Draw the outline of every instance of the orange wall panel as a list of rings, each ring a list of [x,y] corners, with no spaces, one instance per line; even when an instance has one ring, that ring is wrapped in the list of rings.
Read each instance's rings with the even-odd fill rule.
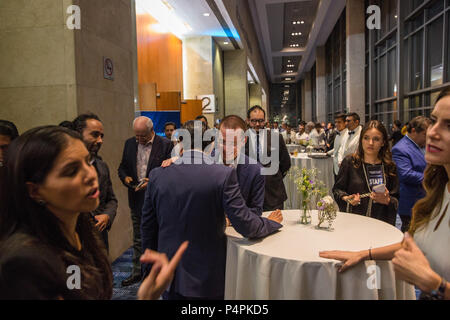
[[[146,84],[152,83],[156,83],[157,88],[157,92],[183,92],[182,44],[182,41],[170,33],[160,34],[151,27],[159,23],[154,18],[148,15],[137,15],[136,24],[137,33],[138,65],[138,79],[140,87],[145,87]]]

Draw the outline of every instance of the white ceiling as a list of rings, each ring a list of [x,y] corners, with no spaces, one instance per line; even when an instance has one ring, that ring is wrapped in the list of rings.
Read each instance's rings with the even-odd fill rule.
[[[268,77],[272,83],[293,83],[303,78],[304,73],[310,70],[314,63],[316,46],[323,46],[342,12],[345,7],[346,0],[248,0],[253,20],[260,45]],[[301,25],[292,25],[294,21],[304,21]],[[291,47],[290,44],[299,44],[299,47]],[[293,32],[302,34],[291,35]],[[285,78],[292,78],[286,82]],[[286,72],[292,70],[291,74]]]
[[[173,8],[173,14],[184,23],[186,23],[190,26],[191,30],[186,32],[175,34],[182,39],[195,36],[208,35],[213,37],[223,50],[234,50],[235,48],[221,25],[206,0],[136,0],[137,12],[148,13],[158,20],[158,17],[154,8],[160,7],[162,3],[166,3]],[[224,17],[224,18],[231,30],[231,32],[239,38],[237,32],[233,26],[229,17]],[[220,0],[214,0],[219,8],[223,5]],[[205,14],[209,14],[209,16],[203,15]],[[223,14],[222,10],[219,11]]]

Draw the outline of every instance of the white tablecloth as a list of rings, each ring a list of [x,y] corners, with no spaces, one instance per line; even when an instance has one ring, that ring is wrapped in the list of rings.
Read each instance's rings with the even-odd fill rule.
[[[297,167],[301,169],[305,168],[309,169],[316,168],[318,169],[318,178],[325,183],[326,188],[329,190],[329,195],[331,195],[331,191],[334,184],[333,162],[333,158],[317,159],[309,158],[306,153],[299,153],[297,157],[291,156],[291,169]],[[301,196],[298,192],[292,175],[289,172],[284,179],[284,183],[285,185],[288,198],[285,203],[285,209],[301,209]]]
[[[402,240],[403,234],[393,226],[378,220],[353,214],[339,213],[333,226],[335,230],[331,232],[315,229],[317,222],[317,212],[312,212],[313,224],[308,226],[298,224],[300,210],[283,211],[283,228],[278,232],[263,239],[251,241],[239,235],[231,226],[226,231],[228,238],[227,251],[225,299],[275,300],[280,299],[387,299],[415,299],[414,287],[402,281],[395,279],[392,263],[388,261],[366,261],[342,273],[338,273],[339,261],[320,258],[318,252],[330,250],[347,250],[354,251],[394,244]],[[379,267],[379,291],[375,277],[376,265]]]
[[[289,144],[285,146],[287,147],[287,149],[290,154],[296,150],[298,151],[296,152],[300,152],[301,149],[303,149],[305,148],[297,144]]]

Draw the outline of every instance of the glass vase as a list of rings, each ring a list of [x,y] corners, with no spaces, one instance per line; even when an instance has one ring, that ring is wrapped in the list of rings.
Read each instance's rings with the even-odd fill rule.
[[[302,203],[302,207],[300,220],[300,224],[308,225],[311,224],[311,217],[310,212],[308,209],[308,201],[306,200],[305,199]]]

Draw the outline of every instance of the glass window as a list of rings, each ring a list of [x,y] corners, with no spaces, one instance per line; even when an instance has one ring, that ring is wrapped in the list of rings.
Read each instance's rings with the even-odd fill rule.
[[[387,56],[385,53],[380,59],[380,65],[379,76],[380,80],[379,83],[381,87],[380,90],[380,99],[388,97],[387,94],[387,80],[386,82],[387,76]]]
[[[391,49],[388,53],[388,89],[387,87],[388,92],[387,97],[397,96],[397,69],[396,48],[393,49]]]
[[[427,46],[428,54],[428,62],[427,66],[428,70],[427,78],[427,85],[435,86],[443,83],[443,64],[442,53],[443,45],[442,41],[443,37],[443,16],[429,25],[428,30],[428,42]]]
[[[411,71],[410,76],[412,77],[410,90],[413,91],[423,88],[423,73],[422,69],[423,57],[423,30],[419,31],[419,32],[412,36],[411,41],[412,41],[411,46],[411,67],[410,65]]]
[[[436,16],[437,15],[443,12],[445,4],[444,0],[438,0],[434,1],[427,11],[427,20],[429,20]]]
[[[423,11],[420,15],[415,18],[411,20],[407,23],[407,33],[411,33],[419,28],[423,26],[424,22],[424,16]]]
[[[397,26],[398,15],[397,12],[397,0],[388,0],[390,1],[385,1],[389,3],[389,30],[391,30]]]

